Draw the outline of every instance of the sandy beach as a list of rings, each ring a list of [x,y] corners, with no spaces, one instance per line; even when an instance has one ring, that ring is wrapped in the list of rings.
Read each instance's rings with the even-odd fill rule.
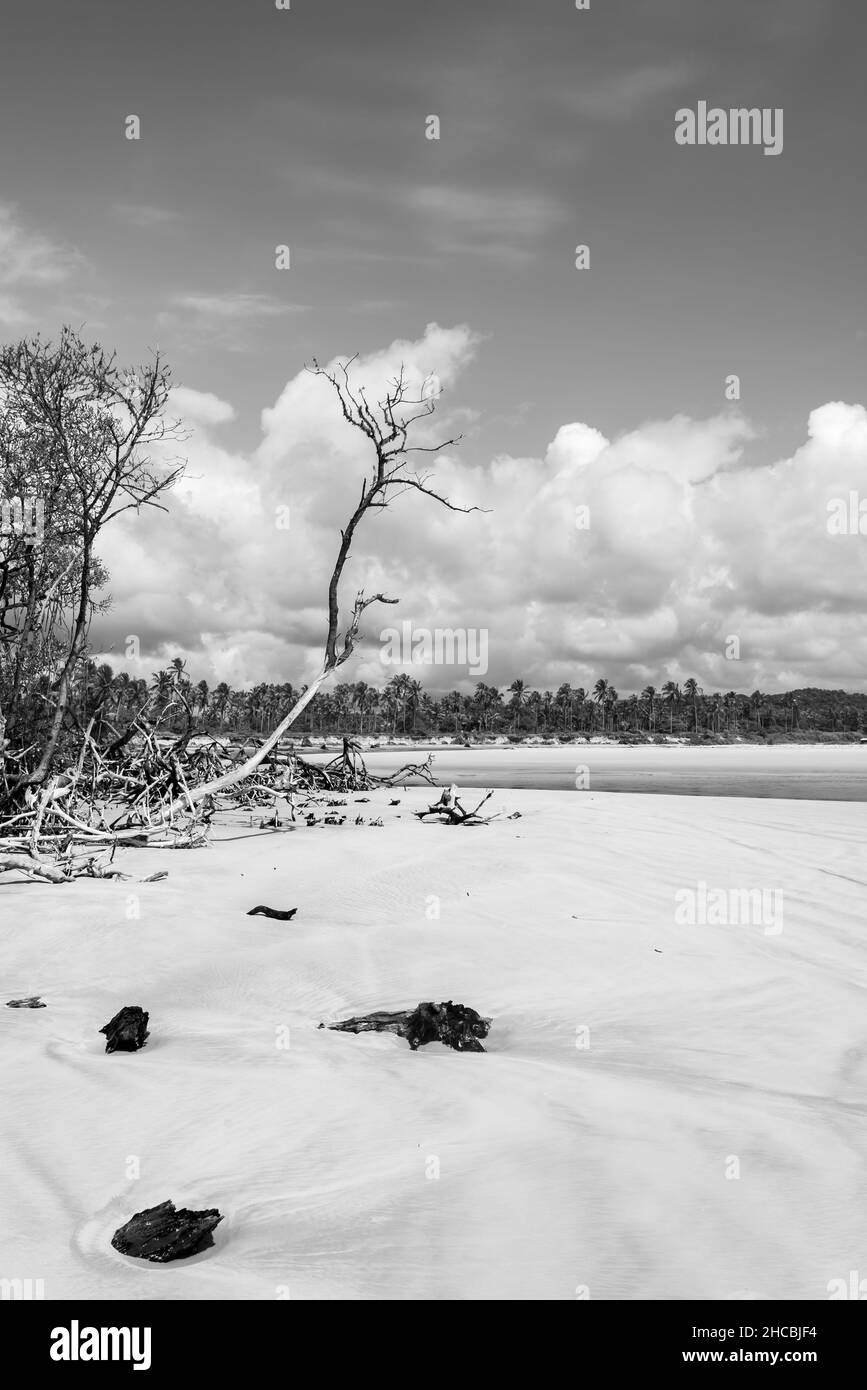
[[[341,826],[262,833],[239,815],[199,851],[124,850],[116,857],[129,882],[78,881],[57,888],[5,875],[0,886],[2,1001],[41,994],[46,1009],[0,1009],[5,1168],[2,1194],[3,1276],[44,1280],[46,1299],[575,1299],[826,1299],[828,1282],[863,1267],[867,1242],[867,1032],[864,1028],[867,810],[862,803],[760,800],[518,790],[497,792],[492,808],[521,816],[466,830],[417,822],[410,811],[432,801],[430,790],[370,793]],[[435,1044],[414,1053],[396,1036],[323,1032],[318,1024],[370,1010],[409,1007],[423,999],[456,999],[493,1018],[485,1055],[457,1054]],[[109,1238],[133,1212],[167,1199],[224,1212],[213,1250],[164,1268],[116,1254]],[[678,925],[675,894],[698,884],[783,891],[783,929],[772,935],[758,925]],[[149,1009],[151,1038],[141,1053],[105,1055],[98,1029],[125,1003]],[[291,924],[244,915],[256,903],[299,908]],[[384,819],[383,827],[350,824],[355,814]],[[165,881],[139,882],[161,868]]]

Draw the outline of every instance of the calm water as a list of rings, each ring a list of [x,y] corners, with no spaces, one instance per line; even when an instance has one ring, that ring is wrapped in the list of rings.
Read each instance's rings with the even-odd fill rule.
[[[599,745],[581,745],[565,748],[434,749],[434,773],[440,783],[456,783],[462,787],[574,790],[579,769],[586,769],[584,780],[592,791],[693,795],[867,801],[867,745],[830,746],[716,747],[701,748],[648,746],[635,748]],[[372,750],[364,755],[372,771],[382,774],[395,771],[409,761],[423,761],[427,750],[403,749],[399,751]],[[327,757],[306,751],[311,760],[326,761]]]

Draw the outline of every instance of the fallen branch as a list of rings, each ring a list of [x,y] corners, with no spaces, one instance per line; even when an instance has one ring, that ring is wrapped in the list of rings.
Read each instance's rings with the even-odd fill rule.
[[[502,813],[485,817],[479,815],[481,808],[493,794],[493,790],[489,790],[476,807],[471,810],[464,808],[457,796],[457,790],[454,786],[444,790],[439,802],[425,810],[413,812],[422,822],[429,817],[437,817],[443,824],[460,825],[473,825],[488,824]]]
[[[0,871],[17,870],[25,873],[30,876],[43,879],[53,883],[64,883],[68,881],[68,875],[62,870],[39,859],[35,859],[31,856],[2,854],[0,858]]]

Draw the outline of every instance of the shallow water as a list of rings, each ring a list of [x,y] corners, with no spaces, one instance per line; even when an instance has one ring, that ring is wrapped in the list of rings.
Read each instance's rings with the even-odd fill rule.
[[[653,746],[631,747],[591,744],[557,748],[434,749],[434,772],[438,782],[466,787],[553,790],[583,790],[684,795],[859,801],[867,801],[867,745],[811,746],[715,746],[703,748],[680,746]],[[372,771],[382,774],[395,771],[410,761],[423,761],[428,751],[406,748],[395,751],[372,750],[364,756]],[[321,760],[305,752],[312,762]],[[335,755],[321,755],[322,762]]]

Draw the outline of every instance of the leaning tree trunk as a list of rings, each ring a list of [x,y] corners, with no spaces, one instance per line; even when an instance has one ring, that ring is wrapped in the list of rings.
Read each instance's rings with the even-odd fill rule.
[[[155,823],[154,829],[185,809],[189,809],[207,796],[221,791],[251,775],[277,744],[285,732],[306,707],[335,667],[322,670],[264,743],[242,764],[210,782],[191,788],[169,805],[160,822]],[[142,833],[141,828],[135,833]]]

